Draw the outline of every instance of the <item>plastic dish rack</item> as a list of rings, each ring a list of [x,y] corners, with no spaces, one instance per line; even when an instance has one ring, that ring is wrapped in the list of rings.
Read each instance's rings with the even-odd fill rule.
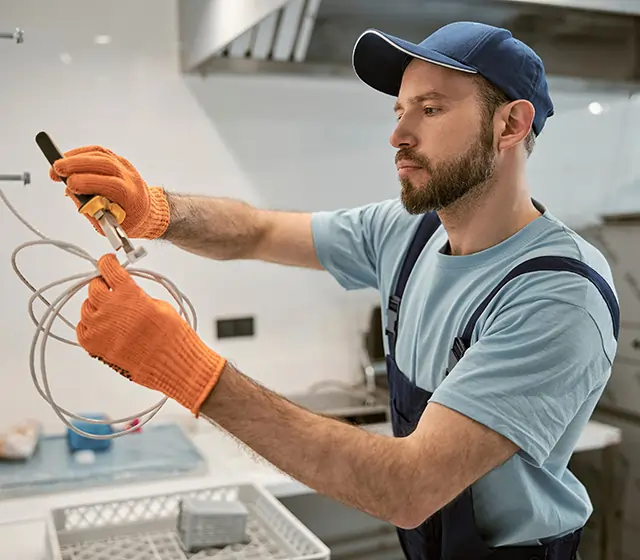
[[[202,560],[206,559],[227,560],[329,560],[331,551],[321,541],[272,495],[255,485],[243,485],[218,487],[139,497],[130,499],[70,506],[51,511],[47,520],[47,560]],[[183,552],[175,532],[181,498],[201,500],[239,500],[248,509],[247,532],[249,542],[191,553]]]

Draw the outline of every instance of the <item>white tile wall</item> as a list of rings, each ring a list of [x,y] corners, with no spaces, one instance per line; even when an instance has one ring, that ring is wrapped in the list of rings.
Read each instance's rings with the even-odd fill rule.
[[[62,187],[47,180],[47,165],[32,139],[39,130],[47,130],[63,150],[86,144],[102,144],[129,158],[150,184],[162,184],[170,189],[234,197],[273,208],[306,210],[356,205],[397,195],[397,185],[388,138],[393,126],[392,100],[368,91],[358,80],[258,77],[183,78],[178,71],[176,6],[172,0],[148,0],[100,2],[82,0],[20,1],[0,0],[0,29],[24,28],[25,44],[0,41],[0,100],[2,111],[0,134],[0,173],[32,172],[32,186],[0,185],[28,220],[53,237],[77,242],[97,256],[110,248],[96,235],[62,195]],[[147,243],[150,255],[144,265],[171,276],[191,298],[199,312],[202,337],[252,376],[281,392],[298,391],[321,379],[354,380],[358,375],[357,343],[376,293],[345,294],[328,275],[255,263],[216,263],[185,254],[169,246]],[[534,193],[558,215],[576,224],[594,219],[601,205],[634,176],[632,145],[626,142],[640,113],[624,92],[594,93],[593,89],[554,79],[552,86],[558,114],[550,122],[531,160],[530,175]],[[39,417],[49,429],[58,429],[59,421],[37,395],[29,377],[27,358],[33,327],[25,314],[29,293],[12,272],[8,259],[14,246],[32,237],[0,204],[0,278],[3,291],[0,300],[0,380],[0,427],[25,416]],[[52,344],[49,354],[53,390],[64,406],[77,411],[105,411],[113,415],[129,414],[156,401],[157,397],[119,378],[75,349]],[[20,260],[27,275],[37,285],[86,269],[82,262],[49,249],[35,249]],[[249,341],[214,341],[212,324],[216,316],[255,313],[257,336]],[[601,116],[590,115],[586,106],[596,100],[606,107]],[[110,44],[95,44],[96,35],[111,35]],[[80,301],[68,313],[76,318]],[[174,406],[168,406],[169,413],[183,413]]]

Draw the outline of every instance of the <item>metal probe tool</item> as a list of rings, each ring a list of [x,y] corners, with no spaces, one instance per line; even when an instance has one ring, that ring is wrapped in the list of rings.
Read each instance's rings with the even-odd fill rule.
[[[81,205],[78,212],[89,215],[96,219],[100,225],[105,235],[115,250],[124,250],[127,260],[131,263],[138,261],[147,254],[143,247],[135,248],[120,225],[124,220],[126,215],[124,210],[117,204],[100,195],[89,195],[75,194]],[[36,135],[36,143],[52,166],[55,161],[64,158],[47,133],[41,132]],[[62,179],[66,185],[66,178]]]
[[[0,32],[0,39],[13,39],[19,44],[24,42],[24,32],[21,28],[16,28],[15,32]]]
[[[21,174],[0,174],[0,182],[21,182],[25,185],[30,184],[31,177],[29,172],[25,172]]]

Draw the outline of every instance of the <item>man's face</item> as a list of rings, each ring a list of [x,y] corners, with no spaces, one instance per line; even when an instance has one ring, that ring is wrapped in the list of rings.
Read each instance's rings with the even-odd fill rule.
[[[406,69],[395,109],[399,121],[391,139],[392,145],[397,148],[396,163],[402,188],[401,199],[408,212],[416,214],[445,209],[461,199],[471,200],[488,188],[495,169],[496,154],[493,145],[493,122],[484,115],[477,91],[477,84],[469,74],[442,67],[419,60],[413,60]]]

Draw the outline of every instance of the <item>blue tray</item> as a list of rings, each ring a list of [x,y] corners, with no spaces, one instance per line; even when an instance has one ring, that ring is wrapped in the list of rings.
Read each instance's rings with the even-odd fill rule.
[[[69,449],[66,436],[44,436],[32,458],[26,461],[0,461],[0,499],[20,497],[45,493],[83,489],[92,487],[190,475],[206,471],[206,461],[195,446],[178,425],[168,424],[142,428],[141,433],[133,433],[114,439],[109,450],[95,453],[95,461],[90,464],[82,464],[76,461]]]

